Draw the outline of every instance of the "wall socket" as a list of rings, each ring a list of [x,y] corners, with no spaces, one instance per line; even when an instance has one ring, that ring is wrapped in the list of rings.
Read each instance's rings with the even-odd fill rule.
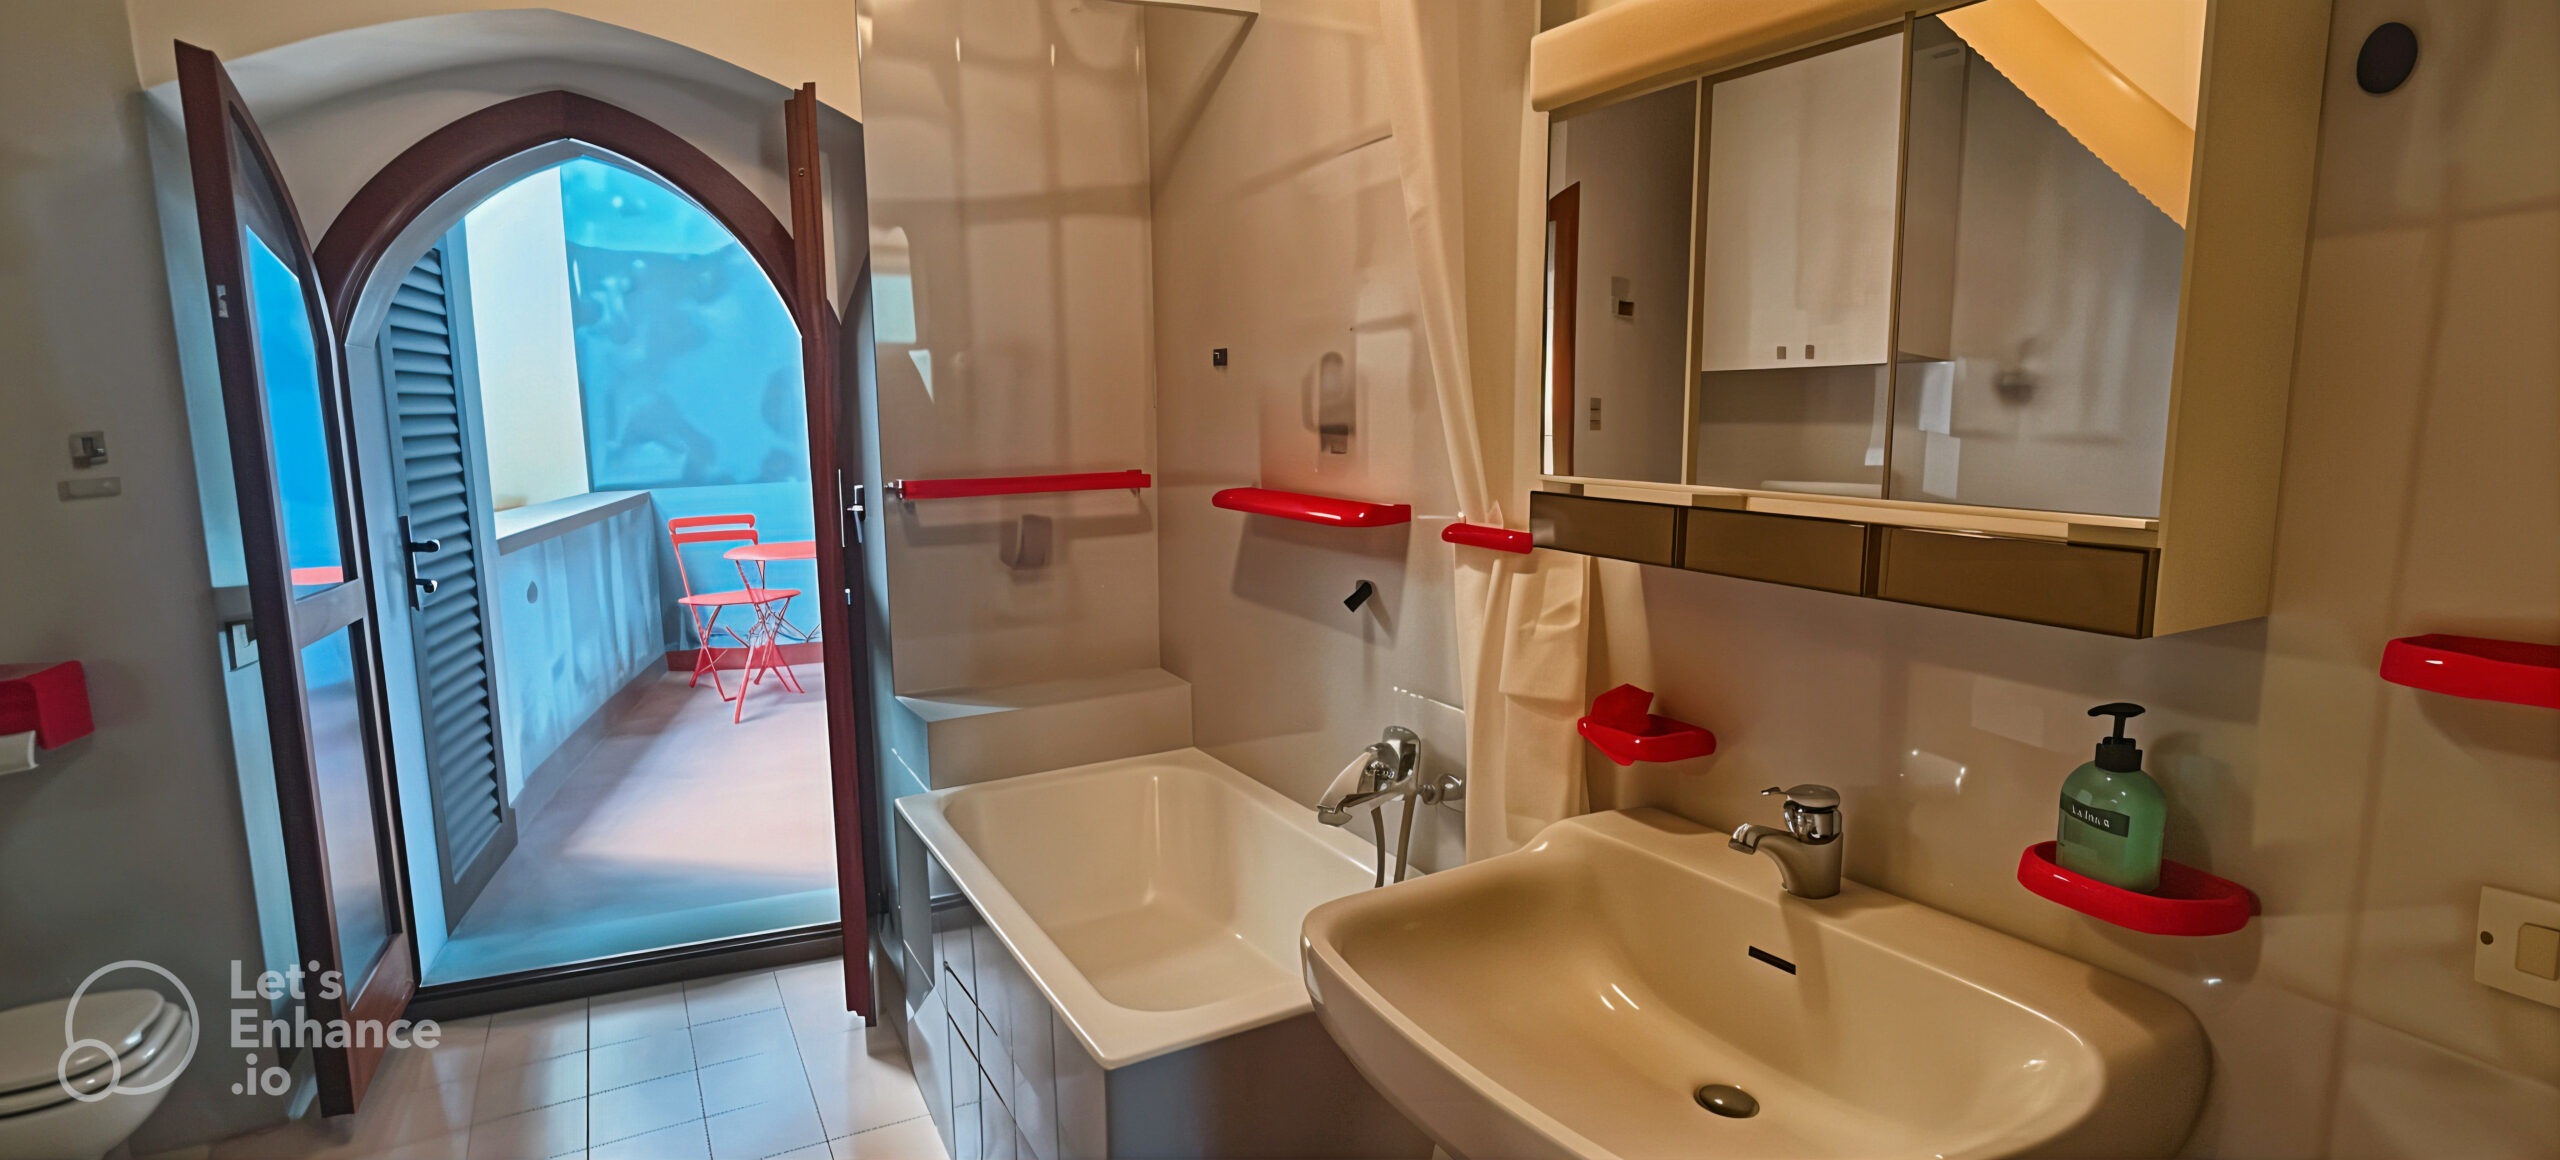
[[[2480,895],[2473,974],[2477,982],[2547,1005],[2560,1007],[2560,903],[2541,899],[2485,885]]]

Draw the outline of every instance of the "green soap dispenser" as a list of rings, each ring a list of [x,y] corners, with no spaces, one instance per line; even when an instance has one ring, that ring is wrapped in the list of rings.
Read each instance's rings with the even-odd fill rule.
[[[2147,893],[2157,890],[2167,806],[2162,789],[2140,767],[2141,752],[2124,732],[2126,719],[2144,713],[2141,705],[2111,702],[2091,709],[2089,715],[2115,717],[2115,734],[2097,743],[2094,760],[2075,769],[2062,785],[2056,860],[2063,868],[2126,889]]]

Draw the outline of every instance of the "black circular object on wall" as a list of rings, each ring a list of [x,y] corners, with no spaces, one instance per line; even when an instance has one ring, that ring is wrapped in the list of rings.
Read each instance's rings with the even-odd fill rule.
[[[2391,92],[2403,84],[2414,70],[2418,57],[2418,41],[2415,31],[2403,22],[2388,22],[2375,28],[2365,40],[2356,60],[2356,77],[2359,85],[2366,93],[2379,94]]]

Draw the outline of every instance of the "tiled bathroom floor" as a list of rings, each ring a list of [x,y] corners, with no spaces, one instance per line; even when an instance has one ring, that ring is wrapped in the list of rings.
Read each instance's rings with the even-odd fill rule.
[[[351,1118],[291,1124],[216,1144],[210,1157],[269,1160],[547,1160],[554,1157],[633,1160],[946,1160],[903,1052],[892,1037],[841,1010],[842,961],[827,961],[537,1007],[449,1023],[438,1048],[397,1052],[386,1061],[362,1110]]]

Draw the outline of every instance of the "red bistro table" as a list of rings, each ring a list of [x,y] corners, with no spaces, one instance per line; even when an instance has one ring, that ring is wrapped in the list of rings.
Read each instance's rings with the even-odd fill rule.
[[[745,677],[751,684],[765,671],[772,671],[793,692],[805,692],[788,662],[781,658],[776,637],[785,630],[804,643],[817,638],[787,620],[787,598],[767,614],[760,605],[758,623],[749,633],[753,643],[761,629],[761,645],[751,643]],[[815,540],[750,543],[728,550],[723,556],[738,566],[742,583],[752,589],[766,587],[764,573],[769,563],[815,559]],[[751,580],[747,574],[747,564],[755,564],[756,572]],[[740,711],[744,700],[742,688]]]

